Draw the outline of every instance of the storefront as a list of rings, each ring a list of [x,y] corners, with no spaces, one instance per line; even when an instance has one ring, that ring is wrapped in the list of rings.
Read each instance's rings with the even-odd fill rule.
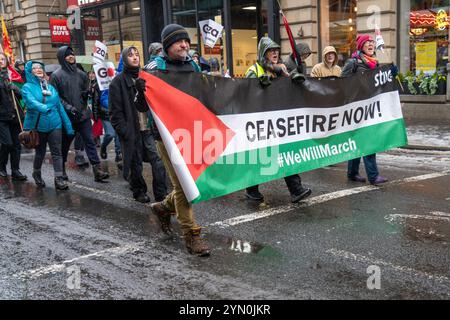
[[[80,38],[73,34],[72,43],[78,55],[88,55],[96,40],[104,42],[108,48],[108,59],[117,64],[119,60],[121,49],[126,46],[136,45],[147,61],[148,55],[147,49],[150,42],[160,41],[160,34],[163,26],[169,23],[178,23],[187,28],[191,38],[191,48],[199,52],[207,60],[213,57],[217,58],[221,66],[221,70],[235,76],[243,76],[248,67],[255,63],[257,55],[257,45],[260,38],[269,34],[275,41],[279,41],[279,19],[274,8],[274,0],[174,0],[108,1],[78,1],[82,14],[83,33]],[[210,19],[225,26],[223,35],[214,48],[205,47],[201,37],[198,21]]]

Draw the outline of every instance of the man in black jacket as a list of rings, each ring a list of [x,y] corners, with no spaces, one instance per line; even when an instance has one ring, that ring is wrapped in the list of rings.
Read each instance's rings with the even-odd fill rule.
[[[119,137],[122,149],[123,161],[123,170],[124,178],[128,180],[135,200],[144,203],[151,201],[147,194],[147,186],[142,174],[143,169],[142,162],[142,152],[143,148],[140,129],[147,124],[141,122],[138,110],[142,115],[149,110],[144,95],[145,85],[145,81],[139,78],[140,64],[140,56],[136,47],[132,46],[125,48],[122,52],[122,59],[124,67],[123,72],[117,75],[112,82],[109,87],[108,107],[110,115],[111,124]]]
[[[94,176],[96,182],[100,182],[110,177],[100,169],[100,161],[93,138],[92,132],[91,113],[87,107],[88,89],[88,79],[86,74],[77,68],[76,61],[73,49],[67,46],[63,46],[58,50],[57,55],[61,68],[52,74],[51,83],[57,90],[63,105],[72,123],[73,128],[75,132],[80,134],[85,146],[86,153],[93,168]],[[71,136],[63,135],[63,148],[62,148],[64,164],[67,162],[67,158],[70,146],[75,136]],[[64,165],[64,175],[67,180],[67,178]]]

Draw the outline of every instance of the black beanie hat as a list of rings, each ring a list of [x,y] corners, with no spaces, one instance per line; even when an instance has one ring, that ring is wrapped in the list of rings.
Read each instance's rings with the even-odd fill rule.
[[[161,39],[163,46],[164,51],[167,52],[167,49],[174,43],[180,40],[185,39],[190,43],[190,40],[189,35],[184,27],[180,25],[176,24],[170,24],[163,28],[161,35]]]

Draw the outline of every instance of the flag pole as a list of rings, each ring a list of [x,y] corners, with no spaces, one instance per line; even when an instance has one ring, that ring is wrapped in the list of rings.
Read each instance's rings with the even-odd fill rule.
[[[295,62],[297,66],[300,66],[302,62],[300,57],[298,55],[297,51],[295,47],[295,41],[290,27],[286,17],[281,7],[279,0],[277,0],[277,1],[279,8],[279,13],[281,14],[283,21],[283,23],[287,33],[291,47],[294,59]]]

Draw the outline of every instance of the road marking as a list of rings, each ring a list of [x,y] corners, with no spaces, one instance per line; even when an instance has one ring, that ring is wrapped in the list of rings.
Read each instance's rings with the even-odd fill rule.
[[[412,274],[415,278],[420,277],[425,278],[446,284],[450,284],[450,278],[440,275],[433,274],[426,272],[420,271],[409,267],[403,266],[398,266],[388,262],[382,260],[364,256],[359,254],[355,254],[347,251],[332,248],[325,252],[334,256],[342,258],[349,259],[362,263],[370,265],[385,266],[393,269],[400,272]]]
[[[136,201],[132,200],[129,198],[103,190],[98,189],[86,186],[82,184],[75,182],[69,182],[69,184],[76,188],[83,190],[84,190],[114,198],[118,200],[130,202],[134,202]]]
[[[439,216],[450,217],[450,213],[448,213],[437,211],[431,212],[432,216],[433,215]]]
[[[82,256],[69,260],[64,261],[60,264],[56,264],[31,270],[20,272],[8,277],[2,278],[5,280],[12,278],[17,279],[36,279],[42,276],[52,273],[63,272],[71,264],[95,257],[103,257],[114,256],[123,254],[128,253],[134,253],[140,250],[139,245],[142,245],[144,243],[137,243],[135,244],[130,244],[119,247],[112,248],[104,250],[90,254]]]
[[[291,204],[275,208],[259,211],[213,223],[209,225],[224,228],[241,224],[284,213],[300,208],[308,207],[352,195],[375,190],[379,190],[381,188],[379,187],[368,185],[360,187],[342,190],[314,197],[306,200],[298,204]],[[445,176],[450,173],[450,170],[447,171],[428,174],[397,180],[384,184],[385,186],[389,186],[437,178],[440,177]]]
[[[417,219],[424,220],[422,219],[428,220],[432,220],[450,222],[450,217],[442,216],[436,216],[420,215],[416,215],[398,214],[391,214],[385,217],[388,221],[393,222],[394,220],[401,219]]]

